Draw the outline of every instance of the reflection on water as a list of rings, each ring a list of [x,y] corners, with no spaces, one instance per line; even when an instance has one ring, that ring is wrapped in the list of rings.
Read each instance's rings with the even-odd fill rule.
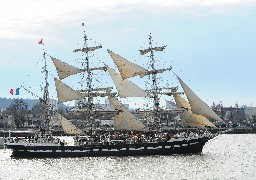
[[[135,157],[100,157],[78,158],[61,158],[29,159],[16,159],[10,158],[11,150],[0,150],[0,179],[85,179],[110,180],[151,179],[186,179],[190,180],[199,179],[209,179],[214,180],[221,179],[255,180],[256,174],[256,157],[255,153],[256,147],[256,135],[250,134],[246,134],[244,135],[220,135],[206,144],[201,155],[187,155],[183,156],[179,155],[169,156],[149,156],[143,157],[139,156]]]

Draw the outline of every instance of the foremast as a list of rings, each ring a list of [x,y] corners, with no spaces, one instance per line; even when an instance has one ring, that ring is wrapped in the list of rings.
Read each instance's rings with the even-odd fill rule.
[[[45,74],[44,75],[44,83],[43,81],[44,87],[41,87],[41,91],[43,91],[43,95],[41,96],[37,95],[27,88],[25,86],[21,85],[22,88],[33,96],[38,98],[42,109],[42,114],[39,116],[45,120],[44,123],[44,128],[45,132],[50,133],[50,127],[49,125],[52,113],[51,114],[52,107],[50,102],[49,89],[49,84],[48,80],[49,72],[47,68],[47,61],[46,57],[47,53],[45,51],[44,46],[44,42],[43,44],[42,39],[39,44],[42,44],[43,46],[43,58],[42,60],[44,64],[42,67],[42,69],[41,73]]]
[[[42,102],[42,106],[44,110],[44,116],[43,114],[45,121],[45,131],[49,133],[49,125],[51,116],[50,113],[51,107],[49,93],[49,84],[48,80],[49,72],[47,68],[47,64],[46,53],[44,49],[43,48],[44,53],[43,51],[43,58],[44,62],[43,71],[45,78],[44,76],[45,85],[43,91],[43,97],[41,98],[40,99],[41,104]]]

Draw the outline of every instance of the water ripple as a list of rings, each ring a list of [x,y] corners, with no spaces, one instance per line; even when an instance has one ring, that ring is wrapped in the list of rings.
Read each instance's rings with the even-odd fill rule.
[[[11,150],[0,150],[0,179],[8,179],[17,180],[23,179],[29,180],[40,179],[79,180],[112,180],[149,179],[160,180],[164,179],[185,180],[192,180],[196,179],[201,180],[255,180],[256,174],[256,157],[255,153],[256,147],[256,135],[252,134],[236,135],[227,135],[223,134],[208,142],[205,146],[201,155],[185,155],[163,156],[154,156],[118,157],[102,157],[68,158],[20,159],[10,158]]]

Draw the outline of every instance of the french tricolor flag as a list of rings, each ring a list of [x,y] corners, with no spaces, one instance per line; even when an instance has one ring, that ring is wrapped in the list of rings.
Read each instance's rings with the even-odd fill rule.
[[[15,88],[17,89],[10,89],[10,93],[13,95],[19,95],[20,93],[19,92],[20,88]]]

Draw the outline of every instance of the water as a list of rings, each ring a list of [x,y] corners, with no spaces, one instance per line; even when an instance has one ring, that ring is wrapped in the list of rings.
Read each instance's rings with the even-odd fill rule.
[[[139,180],[149,179],[160,180],[164,179],[181,180],[203,180],[207,179],[212,180],[256,180],[256,134],[251,134],[235,135],[233,134],[229,135],[223,134],[208,142],[205,146],[201,155],[187,155],[183,156],[179,155],[171,156],[158,156],[136,157],[110,157],[76,158],[57,158],[53,159],[49,158],[41,159],[16,159],[10,158],[11,150],[0,150],[0,179],[15,180],[23,179],[26,180],[42,179],[77,180],[83,179],[94,180],[128,180],[132,179]]]

